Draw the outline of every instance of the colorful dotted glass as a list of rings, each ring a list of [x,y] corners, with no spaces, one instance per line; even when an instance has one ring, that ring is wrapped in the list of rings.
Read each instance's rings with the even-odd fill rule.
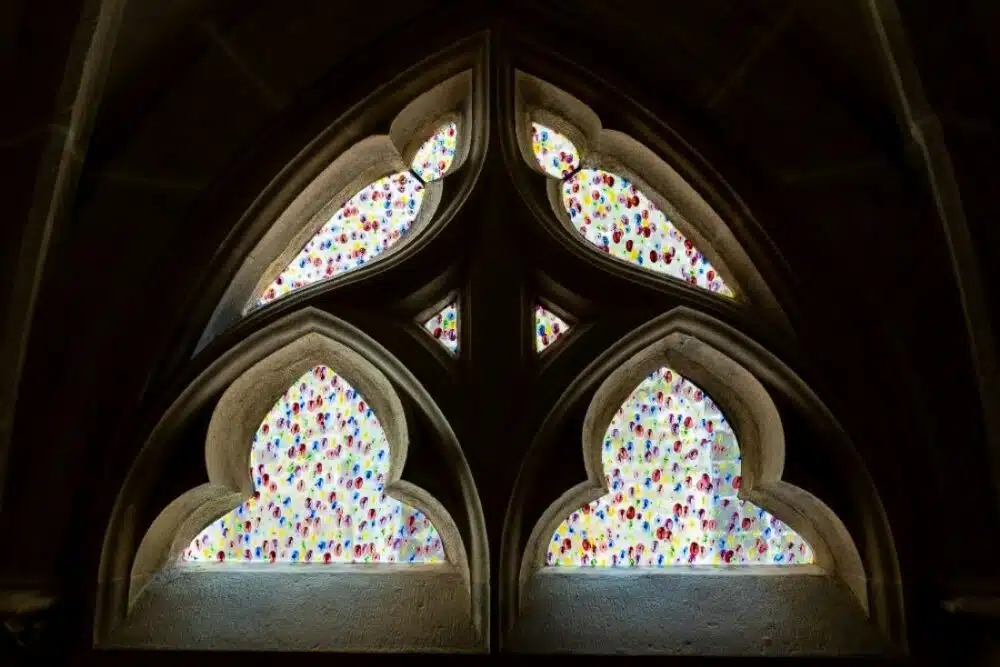
[[[536,351],[541,352],[552,344],[570,329],[569,325],[557,315],[537,304],[535,310],[535,335]]]
[[[659,209],[625,177],[597,169],[580,169],[580,154],[568,138],[549,127],[532,122],[532,146],[535,159],[547,174],[562,180],[562,200],[573,225],[589,243],[612,256],[651,271],[671,276],[723,296],[733,298],[735,294],[701,252],[681,234]]]
[[[419,211],[423,198],[423,184],[409,172],[401,172],[380,179],[364,188],[345,203],[306,244],[294,259],[259,297],[257,305],[265,305],[298,289],[361,267],[377,259],[379,255],[406,237]]]
[[[563,184],[563,203],[574,226],[588,242],[613,256],[654,272],[669,275],[715,293],[731,298],[735,295],[700,251],[682,235],[660,210],[627,179],[602,170],[582,169],[565,180]]]
[[[411,164],[411,169],[424,183],[441,179],[450,167],[456,155],[457,143],[457,124],[453,121],[444,124],[419,148]]]
[[[576,148],[568,138],[552,129],[538,123],[532,122],[532,148],[535,158],[540,166],[550,175],[560,179],[567,176],[580,167],[580,155]]]
[[[452,354],[457,354],[459,348],[458,329],[458,308],[457,303],[453,302],[442,309],[424,323],[424,329]]]
[[[602,460],[609,493],[574,512],[556,529],[549,544],[546,563],[551,566],[621,567],[664,567],[690,564],[723,566],[768,564],[791,565],[812,563],[815,555],[807,543],[788,526],[764,510],[737,497],[741,479],[741,459],[737,439],[718,406],[696,386],[669,368],[662,368],[650,374],[625,401],[607,428],[602,449]]]
[[[350,563],[370,562],[429,563],[446,560],[440,535],[423,513],[386,495],[384,490],[390,467],[389,445],[378,418],[366,401],[344,378],[322,364],[299,378],[271,408],[253,437],[249,473],[255,490],[252,497],[205,528],[180,556],[185,561],[239,562]]]
[[[420,146],[411,164],[412,171],[399,172],[382,178],[362,189],[341,206],[337,211],[305,245],[292,261],[256,299],[255,306],[263,306],[303,287],[341,275],[375,261],[380,255],[406,237],[418,215],[424,194],[423,184],[443,177],[453,163],[457,151],[458,128],[456,121],[449,121],[441,124],[430,138]]]

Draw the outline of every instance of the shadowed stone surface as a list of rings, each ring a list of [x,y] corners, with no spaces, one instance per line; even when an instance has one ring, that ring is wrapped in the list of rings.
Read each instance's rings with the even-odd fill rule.
[[[251,651],[312,650],[365,651],[376,645],[385,651],[476,651],[473,627],[456,621],[468,612],[468,596],[459,573],[450,567],[436,566],[410,571],[405,578],[367,568],[317,566],[313,569],[283,568],[279,571],[267,571],[267,565],[226,571],[188,567],[165,571],[149,584],[128,618],[109,641],[108,647],[163,648],[198,650],[218,649]]]
[[[843,585],[825,575],[690,574],[641,573],[618,571],[572,573],[542,569],[526,587],[522,613],[511,634],[510,648],[518,651],[613,654],[784,655],[876,655],[890,650]]]

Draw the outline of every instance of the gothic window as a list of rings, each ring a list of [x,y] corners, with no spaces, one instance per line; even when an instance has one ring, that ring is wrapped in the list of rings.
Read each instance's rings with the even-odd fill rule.
[[[265,416],[252,438],[249,473],[254,487],[252,496],[200,532],[182,553],[182,561],[255,562],[435,563],[445,560],[440,534],[421,511],[388,496],[385,490],[390,474],[389,442],[369,400],[329,366],[317,365],[295,380]]]
[[[670,129],[595,80],[476,36],[400,74],[365,99],[330,108],[327,129],[303,145],[285,146],[267,187],[234,210],[219,279],[197,296],[198,325],[143,405],[151,420],[113,511],[102,553],[94,642],[106,647],[302,651],[761,652],[773,635],[781,651],[867,650],[892,605],[883,585],[893,553],[875,536],[884,527],[850,513],[879,502],[832,415],[778,355],[794,348],[795,332],[762,274],[752,218],[695,154],[674,155]],[[526,60],[554,78],[563,76],[579,97],[517,69]],[[589,95],[613,110],[614,128],[580,100]]]
[[[410,233],[424,202],[425,184],[443,178],[455,159],[459,128],[454,120],[442,123],[417,151],[408,170],[386,175],[367,185],[341,205],[257,299],[256,306],[263,306],[294,291],[320,281],[331,279],[377,260],[381,254],[405,240]]]
[[[442,179],[451,168],[457,154],[458,126],[454,119],[439,123],[432,135],[420,144],[407,170],[385,175],[364,187],[344,202],[306,243],[285,268],[256,297],[256,306],[263,306],[292,292],[321,281],[328,280],[376,261],[383,254],[406,240],[425,205],[425,184]]]
[[[761,316],[778,332],[788,326],[762,278],[726,223],[680,173],[642,143],[618,129],[605,128],[595,112],[567,92],[523,72],[514,71],[509,159],[530,169],[517,183],[550,240],[576,258],[569,266],[538,267],[543,294],[555,301],[574,303],[568,312],[588,324],[558,361],[540,366],[540,377],[559,377],[561,392],[524,455],[506,520],[502,578],[506,637],[511,650],[541,652],[628,653],[693,653],[767,653],[776,627],[789,636],[777,641],[810,652],[878,652],[884,646],[870,619],[870,585],[855,537],[832,509],[808,491],[783,480],[786,445],[782,414],[770,393],[788,393],[790,383],[775,383],[776,375],[795,376],[705,311],[739,313],[726,318],[738,328]],[[536,303],[533,309],[535,351],[542,352],[567,331],[566,323]],[[584,482],[569,474],[582,428]],[[662,313],[651,321],[629,320],[628,307],[650,310],[655,303]],[[813,624],[827,639],[803,640],[806,626],[787,621],[789,614]],[[570,371],[562,368],[583,351],[584,340],[597,346]],[[739,609],[749,606],[760,611],[751,621]],[[546,199],[536,196],[538,180],[545,180]],[[783,608],[780,622],[764,610]],[[593,296],[581,299],[567,284]],[[810,446],[796,437],[794,447]]]
[[[340,127],[282,175],[287,184],[268,215],[248,222],[264,228],[223,295],[194,353],[208,361],[163,416],[133,467],[112,520],[102,566],[112,571],[102,588],[95,637],[99,645],[126,648],[372,651],[482,651],[489,643],[488,561],[482,510],[464,451],[438,402],[449,397],[439,386],[429,393],[425,365],[444,362],[405,342],[415,337],[432,337],[450,360],[459,359],[460,274],[428,257],[410,259],[453,221],[476,181],[484,156],[484,72],[477,47],[454,62],[450,73],[421,74],[425,91],[415,96],[410,84],[390,83],[369,107],[353,110],[367,121],[349,128],[365,128],[381,112],[384,134],[351,135]],[[187,488],[158,474],[164,460],[190,450],[177,444],[202,440],[201,484]],[[383,291],[379,305],[359,314],[350,288]],[[149,501],[150,485],[160,484],[172,502]],[[385,273],[398,276],[395,288],[376,277]],[[326,144],[347,147],[324,155]],[[384,317],[375,323],[364,319],[366,313]]]
[[[569,645],[582,652],[671,653],[684,641],[699,643],[698,653],[750,653],[769,650],[762,639],[777,627],[768,609],[782,607],[781,641],[801,642],[805,632],[785,614],[804,619],[819,631],[802,651],[830,651],[829,636],[840,651],[878,652],[884,644],[868,623],[868,584],[859,552],[842,521],[821,500],[781,479],[786,447],[780,415],[766,390],[747,369],[693,334],[712,338],[712,321],[680,307],[656,319],[648,329],[659,333],[642,348],[632,342],[650,335],[640,330],[603,355],[593,367],[611,370],[591,395],[583,424],[583,458],[588,481],[563,491],[541,515],[528,537],[514,582],[518,607],[512,611],[511,644],[521,650],[550,652]],[[529,480],[557,478],[560,473],[529,454],[521,474]],[[555,412],[571,408],[589,374],[587,370],[570,385]],[[722,628],[742,624],[738,635],[696,630],[703,621]],[[637,614],[660,614],[657,624],[636,626]],[[541,449],[552,435],[544,425],[535,441]],[[750,620],[740,611],[748,605],[761,613]],[[519,514],[516,491],[509,522]],[[684,607],[682,600],[702,601]]]
[[[734,298],[734,293],[707,259],[676,227],[662,211],[629,179],[619,174],[596,168],[582,168],[579,151],[568,138],[554,129],[536,122],[531,122],[531,145],[535,159],[547,175],[561,180],[561,202],[572,225],[588,243],[618,259],[629,262],[644,269],[671,276],[726,297]]]
[[[345,202],[258,298],[257,305],[262,306],[291,292],[319,281],[331,278],[377,260],[379,255],[406,237],[421,207],[424,197],[423,183],[411,172],[402,172],[383,177],[364,188]]]
[[[769,512],[738,496],[741,483],[741,458],[737,437],[719,407],[697,386],[669,367],[662,367],[649,374],[625,400],[606,429],[601,448],[603,472],[609,493],[576,510],[558,526],[547,549],[546,562],[549,566],[621,567],[663,567],[692,564],[699,565],[810,564],[815,559],[811,548],[801,537]]]
[[[634,184],[624,177],[598,169],[582,169],[565,179],[562,186],[563,206],[586,240],[611,255],[652,271],[662,272],[723,296],[732,297],[733,293],[706,259],[676,228]]]

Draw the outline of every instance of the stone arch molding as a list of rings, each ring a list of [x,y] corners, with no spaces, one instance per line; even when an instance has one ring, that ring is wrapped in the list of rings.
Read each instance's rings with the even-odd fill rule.
[[[752,306],[756,312],[788,330],[790,325],[775,296],[728,225],[703,196],[681,173],[645,145],[623,132],[603,127],[600,117],[581,100],[550,83],[516,69],[513,73],[514,99],[513,131],[520,156],[530,169],[547,178],[548,205],[559,224],[559,234],[573,251],[618,273],[624,273],[635,279],[654,282],[668,289],[684,291],[699,298],[734,302],[738,305]],[[534,157],[531,144],[531,127],[534,122],[550,127],[570,140],[579,151],[581,169],[599,169],[628,178],[677,228],[709,261],[734,293],[733,299],[723,299],[671,277],[652,272],[599,252],[577,233],[561,200],[561,181],[546,173]]]
[[[508,506],[502,542],[499,597],[505,644],[515,650],[546,651],[570,644],[583,652],[622,650],[639,653],[689,650],[732,653],[773,652],[760,639],[773,633],[776,614],[811,617],[822,607],[824,617],[815,624],[785,624],[783,632],[792,650],[865,652],[885,649],[885,639],[904,648],[902,591],[897,557],[888,520],[868,471],[844,430],[815,393],[777,357],[736,329],[702,312],[681,305],[646,323],[597,358],[572,381],[536,432],[524,460]],[[706,391],[722,409],[739,437],[743,456],[743,481],[739,496],[773,513],[809,542],[815,552],[814,565],[786,568],[771,566],[710,571],[700,568],[624,569],[572,569],[544,567],[547,544],[559,523],[575,510],[607,493],[600,457],[600,442],[614,412],[649,372],[666,364]],[[772,392],[799,412],[828,445],[831,468],[851,503],[862,511],[851,531],[818,497],[781,480],[784,464],[784,434]],[[552,458],[562,423],[586,400],[588,407],[583,424],[583,453],[587,477],[537,514],[531,514],[537,486],[546,483],[545,466]],[[703,620],[712,621],[710,628],[743,627],[735,634],[693,625],[685,600],[705,602]],[[599,621],[565,624],[566,613],[583,605]],[[662,619],[676,615],[682,620],[649,625],[638,618],[651,613]],[[639,599],[647,589],[659,591],[657,600]],[[771,609],[772,615],[747,609]],[[602,618],[601,613],[626,617]],[[810,639],[797,644],[796,636]]]
[[[200,351],[226,327],[258,310],[257,299],[346,201],[367,186],[390,174],[410,172],[410,165],[419,148],[438,127],[447,122],[456,122],[458,133],[456,153],[443,177],[422,182],[423,200],[406,236],[382,251],[375,261],[303,287],[270,303],[287,302],[332,286],[357,281],[393,267],[425,245],[450,221],[474,185],[482,165],[488,133],[485,105],[487,97],[484,60],[475,50],[454,59],[449,66],[465,66],[414,97],[384,123],[385,133],[367,135],[344,148],[344,140],[357,130],[359,109],[352,109],[343,121],[355,121],[348,128],[338,121],[312,143],[262,193],[254,207],[245,217],[250,232],[259,238],[247,251],[213,312],[194,352]],[[371,114],[380,115],[383,107],[411,88],[406,79],[425,81],[434,77],[418,76],[419,66],[375,92],[366,104]],[[444,180],[459,178],[459,187],[446,198]]]
[[[253,336],[203,372],[176,401],[147,442],[121,492],[106,535],[101,567],[95,644],[205,648],[225,647],[354,650],[410,650],[422,648],[482,649],[488,626],[488,569],[482,513],[470,473],[453,432],[425,391],[402,365],[361,332],[324,312],[309,308],[279,321]],[[201,530],[251,496],[255,488],[247,472],[252,437],[267,411],[295,380],[319,364],[331,367],[365,397],[382,424],[389,446],[390,467],[385,493],[422,511],[437,529],[444,547],[445,562],[425,565],[235,564],[230,566],[179,562],[181,552]],[[142,493],[140,476],[156,465],[154,450],[168,444],[160,431],[207,396],[212,387],[229,382],[213,411],[205,439],[205,460],[209,481],[185,492],[158,514],[130,559],[135,505]],[[279,628],[254,637],[252,615],[266,614],[277,597],[296,594],[285,591],[289,578],[303,586],[291,609],[315,595],[334,597],[319,604],[327,614],[347,587],[359,587],[359,576],[372,586],[371,599],[392,595],[391,604],[408,618],[407,600],[424,607],[420,595],[444,597],[447,603],[437,606],[437,633],[424,637],[411,631],[385,635],[386,623],[370,616],[371,628],[358,627],[361,619],[348,620],[353,610],[347,605],[336,620],[291,623],[273,618]],[[460,529],[444,506],[423,489],[401,479],[409,442],[406,414],[395,384],[436,424],[463,492],[472,557],[467,552]],[[210,589],[213,576],[230,588],[244,586],[256,596],[202,602],[231,617],[225,627],[208,617],[209,628],[179,631],[157,627],[160,614],[183,617],[193,610],[174,607],[181,601],[189,604]],[[443,631],[442,614],[455,626],[452,632]],[[271,581],[277,582],[273,595],[261,597]],[[249,625],[241,631],[232,626],[242,619]],[[404,592],[412,582],[417,592]]]
[[[566,493],[547,509],[529,537],[519,579],[521,587],[544,563],[549,539],[559,524],[576,509],[610,492],[604,473],[601,454],[605,431],[619,407],[650,372],[666,365],[703,389],[724,411],[739,439],[743,463],[739,497],[767,510],[800,534],[813,549],[817,566],[824,572],[838,577],[847,584],[863,609],[868,612],[867,578],[861,557],[846,527],[828,506],[808,492],[781,480],[785,455],[784,435],[779,413],[767,391],[751,373],[721,352],[689,334],[675,331],[633,356],[605,379],[593,396],[583,422],[583,454],[587,480]],[[791,575],[810,570],[808,566],[773,566],[773,572]],[[738,571],[734,569],[723,568],[714,571],[721,573]],[[669,567],[657,572],[672,572]]]
[[[457,124],[459,136],[456,154],[446,175],[451,175],[461,169],[468,155],[471,136],[470,119],[464,108],[471,92],[472,72],[466,71],[439,84],[412,101],[391,121],[388,134],[372,135],[356,143],[338,157],[312,180],[274,222],[271,228],[246,261],[251,265],[275,246],[284,246],[277,255],[260,273],[256,284],[243,308],[244,315],[255,308],[254,301],[292,260],[304,245],[343,204],[347,199],[367,185],[390,173],[407,172],[413,159],[421,145],[439,125],[451,121]],[[410,237],[420,234],[437,212],[443,189],[443,182],[439,179],[423,183],[424,199],[413,225]],[[380,262],[406,247],[409,238],[386,249],[379,258]]]

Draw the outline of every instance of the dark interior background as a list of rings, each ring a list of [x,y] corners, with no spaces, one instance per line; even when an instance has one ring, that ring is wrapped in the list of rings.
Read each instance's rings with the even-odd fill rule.
[[[1000,234],[995,227],[1000,6],[988,0],[901,3],[891,25],[910,42],[907,69],[918,73],[947,148],[980,270],[986,317],[967,325],[955,270],[926,169],[897,113],[897,102],[864,2],[702,1],[695,3],[506,2],[366,3],[362,2],[186,0],[127,3],[112,47],[87,149],[71,157],[80,183],[55,220],[16,398],[6,409],[13,426],[0,525],[7,546],[0,553],[0,581],[5,591],[42,590],[58,599],[32,652],[63,661],[89,655],[92,606],[101,541],[115,496],[139,447],[137,415],[170,394],[196,341],[184,338],[219,247],[252,198],[323,127],[406,66],[480,29],[531,40],[611,86],[669,126],[739,196],[761,230],[752,253],[799,334],[796,346],[775,348],[779,336],[722,313],[775,352],[806,379],[845,426],[869,469],[888,513],[900,559],[911,654],[964,664],[997,655],[997,609],[998,478],[976,373],[991,369],[968,341],[1000,326]],[[572,377],[609,344],[672,304],[671,298],[638,289],[618,305],[614,291],[581,278],[566,286],[590,304],[591,329],[571,342],[542,372],[525,348],[523,330],[539,267],[568,284],[576,267],[528,236],[528,220],[493,136],[481,182],[444,249],[466,248],[470,259],[453,283],[471,299],[469,355],[453,370],[388,312],[319,295],[316,304],[363,328],[402,359],[438,400],[463,443],[484,505],[494,570],[504,511],[529,435]],[[38,182],[57,167],[50,140],[69,119],[65,84],[83,57],[80,34],[96,17],[98,0],[24,0],[6,4],[0,22],[9,103],[0,144],[9,212],[3,230],[4,305],[18,303],[11,287],[22,243],[30,241]],[[789,445],[787,479],[817,493],[851,525],[853,512],[822,475],[822,438],[782,405]],[[205,476],[199,445],[209,414],[178,436],[178,453],[157,494],[165,502]],[[538,509],[583,476],[578,434],[583,405],[565,425],[566,456],[551,489],[539,490]],[[416,445],[411,479],[445,496],[456,491],[428,476],[434,462]],[[626,113],[615,101],[585,99],[612,129]],[[985,614],[947,612],[945,602],[971,595],[985,600]],[[442,251],[441,270],[460,259]]]

